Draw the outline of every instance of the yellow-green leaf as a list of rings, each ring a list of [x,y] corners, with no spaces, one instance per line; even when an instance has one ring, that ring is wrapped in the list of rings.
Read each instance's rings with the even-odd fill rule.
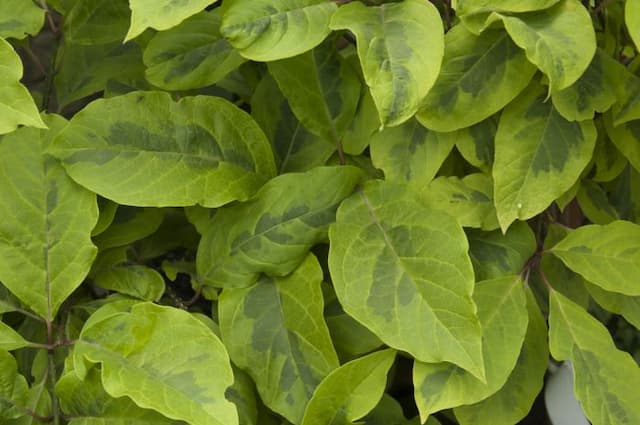
[[[367,327],[390,347],[408,352],[420,361],[432,362],[447,361],[456,364],[483,380],[484,374],[481,346],[481,333],[475,305],[471,297],[474,279],[466,238],[459,224],[451,217],[442,212],[429,209],[420,200],[418,194],[404,185],[372,180],[343,202],[338,210],[336,222],[330,229],[329,267],[337,296],[346,312]]]
[[[640,225],[626,221],[615,221],[606,225],[591,225],[583,226],[575,230],[551,248],[551,252],[563,261],[565,265],[591,282],[606,290],[632,296],[640,296],[640,282],[638,278],[640,274]]]
[[[441,18],[435,6],[431,3],[420,0],[406,0],[399,3],[389,3],[374,7],[368,7],[359,2],[352,2],[339,8],[332,18],[330,26],[333,30],[348,29],[357,37],[357,49],[365,80],[370,89],[383,126],[396,126],[407,120],[415,114],[424,98],[435,82],[439,73],[444,51],[444,38]]]
[[[600,425],[640,424],[640,392],[636,389],[640,388],[640,369],[634,359],[628,353],[617,349],[605,326],[590,315],[582,308],[558,292],[553,290],[550,293],[549,342],[551,353],[556,360],[571,360],[574,372],[574,391],[586,415],[592,423]]]
[[[164,0],[129,0],[129,6],[131,10],[131,21],[128,32],[125,37],[125,41],[130,40],[138,36],[148,28],[153,28],[159,31],[166,30],[172,28],[191,16],[201,11],[211,4],[218,0],[192,0],[186,1]]]
[[[222,35],[246,58],[256,61],[272,61],[298,55],[312,49],[323,41],[330,32],[329,23],[332,15],[337,8],[335,2],[326,0],[225,0],[222,6],[223,23],[220,30]]]
[[[0,4],[0,37],[22,39],[29,35],[35,36],[40,30],[44,24],[45,10],[30,0],[3,0]]]

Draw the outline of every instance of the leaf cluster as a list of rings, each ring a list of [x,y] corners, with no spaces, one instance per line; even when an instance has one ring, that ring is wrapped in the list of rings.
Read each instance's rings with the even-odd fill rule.
[[[420,424],[511,425],[526,420],[544,387],[550,361],[571,363],[576,397],[586,417],[595,425],[640,425],[640,2],[633,0],[402,0],[398,1],[292,0],[1,0],[0,13],[0,424],[140,425],[151,424],[232,425]]]

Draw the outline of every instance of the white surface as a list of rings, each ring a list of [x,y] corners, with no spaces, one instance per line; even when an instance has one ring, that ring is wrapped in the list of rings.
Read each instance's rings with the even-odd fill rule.
[[[564,362],[555,370],[546,383],[545,392],[545,402],[549,417],[554,425],[590,425],[589,421],[586,419],[579,403],[576,399],[573,390],[573,371],[570,362]]]

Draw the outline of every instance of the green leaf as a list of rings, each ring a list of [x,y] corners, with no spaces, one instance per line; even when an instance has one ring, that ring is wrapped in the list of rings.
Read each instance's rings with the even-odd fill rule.
[[[503,387],[496,393],[480,402],[471,405],[455,407],[455,415],[461,425],[511,425],[519,422],[528,414],[536,398],[542,389],[548,364],[548,355],[547,330],[545,319],[540,311],[531,290],[526,289],[528,315],[529,319],[525,340],[516,365]]]
[[[516,46],[505,32],[500,30],[486,31],[479,36],[475,36],[461,25],[455,25],[445,36],[445,52],[441,71],[435,84],[426,97],[422,107],[416,116],[420,122],[428,128],[438,131],[446,132],[468,127],[485,119],[499,111],[520,93],[528,84],[536,69],[527,59],[523,51]]]
[[[616,90],[624,72],[624,66],[600,49],[598,49],[587,69],[576,82],[564,89],[553,92],[552,97],[553,105],[560,114],[569,121],[581,121],[593,118],[596,112],[605,112],[617,101]]]
[[[216,97],[186,97],[176,104],[166,92],[135,92],[113,98],[97,100],[83,109],[57,137],[51,152],[62,161],[68,174],[82,185],[117,203],[139,206],[182,206],[198,204],[209,207],[216,207],[235,200],[249,198],[275,171],[272,155],[264,134],[250,116],[227,101]]]
[[[463,179],[455,177],[439,177],[432,181],[421,190],[422,199],[429,208],[438,209],[452,216],[464,227],[474,227],[489,231],[499,228],[496,212],[493,202],[493,182],[489,176],[479,173],[467,174]]]
[[[222,35],[245,57],[252,60],[266,62],[299,55],[319,45],[330,32],[329,23],[332,15],[337,8],[335,2],[324,0],[228,0],[223,2],[222,9],[223,22],[220,30]]]
[[[336,145],[308,131],[296,117],[274,79],[270,75],[266,75],[257,87],[251,101],[251,112],[253,117],[263,130],[271,143],[280,174],[287,172],[302,172],[324,164],[336,149]]]
[[[486,13],[495,11],[500,12],[519,13],[535,11],[545,9],[556,4],[560,0],[455,0],[455,6],[456,14],[460,16],[466,15]]]
[[[98,197],[98,202],[99,214],[98,221],[92,231],[91,237],[96,236],[104,232],[113,222],[119,205],[118,204],[107,199],[106,198]]]
[[[622,123],[614,127],[613,119],[611,112],[606,112],[603,119],[607,134],[615,146],[636,170],[640,171],[640,119],[633,120]]]
[[[202,12],[191,17],[172,29],[158,33],[151,39],[144,52],[144,62],[147,68],[146,73],[147,80],[156,86],[168,90],[185,90],[198,88],[214,84],[223,78],[230,72],[236,69],[245,61],[219,33],[221,19],[218,8],[210,12]]]
[[[153,28],[159,31],[167,30],[178,25],[186,19],[195,14],[201,11],[211,4],[218,0],[192,0],[188,1],[162,0],[129,0],[129,6],[131,10],[131,22],[125,38],[125,41],[135,38],[141,34],[148,28]]]
[[[126,33],[131,13],[129,9],[127,0],[75,0],[71,8],[65,15],[63,31],[66,41],[76,44],[95,45],[104,44],[117,41],[122,42]]]
[[[515,43],[525,51],[527,58],[548,76],[551,93],[568,87],[578,80],[588,67],[596,51],[596,42],[595,33],[589,12],[585,8],[578,0],[563,0],[554,7],[533,13],[513,16],[501,16],[505,28]]]
[[[361,171],[355,167],[343,166],[339,167],[317,167],[305,173],[292,173],[279,176],[270,181],[249,201],[220,209],[214,217],[199,246],[197,256],[197,267],[201,282],[208,286],[221,287],[241,287],[253,284],[261,272],[282,277],[294,270],[302,261],[311,247],[317,243],[326,240],[328,227],[335,219],[335,211],[342,200],[351,194],[355,186],[362,177]]]
[[[406,0],[400,3],[383,4],[377,7],[368,7],[358,1],[341,6],[332,17],[330,26],[332,30],[349,29],[357,37],[357,49],[366,83],[369,86],[383,126],[392,126],[399,125],[413,116],[417,111],[422,101],[434,84],[439,73],[444,51],[444,41],[442,21],[434,4],[420,0]]]
[[[288,101],[292,111],[303,125],[310,131],[335,145],[339,142],[341,136],[355,115],[360,95],[360,84],[357,74],[332,46],[333,40],[327,42],[309,52],[291,58],[268,63],[268,69],[277,82],[282,92]]]
[[[571,360],[574,371],[574,391],[586,415],[592,422],[600,425],[629,424],[640,423],[640,412],[637,407],[640,403],[640,392],[636,391],[640,384],[640,369],[632,357],[627,353],[617,349],[606,328],[583,309],[561,294],[552,290],[550,296],[549,337],[551,353],[556,360]]]
[[[519,276],[506,276],[499,279],[477,282],[473,296],[478,308],[478,315],[482,329],[482,345],[486,383],[451,363],[432,363],[414,362],[413,379],[415,391],[415,400],[423,422],[433,413],[448,408],[478,402],[492,395],[504,385],[516,364],[523,345],[527,328],[528,319],[523,281]]]
[[[325,308],[324,313],[326,322],[330,332],[333,345],[341,359],[346,359],[350,360],[370,352],[383,345],[382,341],[367,328],[345,313],[331,285],[326,284],[322,286],[325,302]]]
[[[106,269],[100,270],[93,278],[94,283],[102,288],[114,291],[137,298],[150,301],[158,301],[164,292],[165,288],[165,283],[163,277],[155,270],[142,265],[126,265],[122,264]]]
[[[57,70],[54,78],[57,100],[62,106],[105,89],[110,81],[116,81],[127,84],[133,84],[137,81],[144,80],[144,67],[142,61],[142,50],[134,43],[123,44],[119,42],[104,44],[91,44],[87,45],[75,44],[65,41],[58,54]]]
[[[254,382],[250,376],[232,364],[233,373],[235,379],[233,384],[225,393],[227,399],[234,403],[238,411],[240,425],[262,425],[258,423],[258,398],[256,395]]]
[[[381,398],[386,386],[387,374],[393,363],[396,355],[395,350],[387,349],[364,356],[343,365],[333,371],[321,382],[305,410],[302,425],[351,424],[356,420],[363,417],[373,409]]]
[[[300,423],[305,407],[322,379],[339,365],[323,316],[323,301],[321,287],[322,271],[316,258],[309,254],[303,263],[291,274],[282,278],[261,277],[252,287],[223,290],[219,300],[220,327],[223,339],[233,361],[237,366],[247,371],[254,380],[261,398],[268,407],[294,423]]]
[[[174,308],[147,303],[132,304],[126,311],[105,310],[105,315],[99,310],[87,321],[75,346],[73,354],[76,375],[82,380],[88,375],[84,362],[100,363],[102,384],[109,395],[116,398],[126,396],[135,402],[138,406],[155,410],[170,418],[182,420],[194,425],[238,425],[238,416],[234,405],[225,399],[225,391],[233,382],[233,376],[228,356],[224,346],[208,327],[185,311]]]
[[[71,418],[69,425],[97,425],[99,420],[112,425],[161,425],[176,424],[176,421],[171,420],[152,410],[140,408],[128,397],[112,398],[104,389],[100,380],[101,369],[93,366],[87,373],[83,380],[79,379],[73,370],[63,375],[56,384],[56,394],[59,399],[62,411]]]
[[[369,89],[365,86],[362,91],[356,114],[344,133],[342,140],[342,144],[344,152],[350,155],[360,155],[366,148],[369,144],[371,137],[380,129],[381,125],[378,116],[376,107]]]
[[[102,252],[110,248],[128,245],[145,237],[154,233],[160,227],[165,215],[165,210],[157,208],[137,208],[120,205],[117,209],[113,220],[107,229],[94,238],[95,243]]]
[[[472,266],[467,253],[468,245],[461,228],[454,219],[444,213],[427,208],[407,186],[378,181],[372,181],[342,203],[338,210],[336,223],[330,227],[329,267],[336,293],[345,311],[368,328],[390,347],[408,352],[418,360],[431,362],[448,361],[457,364],[480,378],[484,378],[479,325],[471,295],[474,281]]]
[[[0,86],[2,89],[0,92],[0,135],[12,132],[20,125],[42,128],[46,128],[45,124],[40,117],[39,113],[29,92],[20,82],[23,72],[21,60],[10,44],[0,37]]]
[[[39,33],[44,23],[45,10],[37,6],[34,2],[27,0],[5,0],[0,3],[0,37],[7,38],[23,39],[28,35],[35,35]]]
[[[612,180],[619,176],[625,169],[628,164],[627,158],[620,152],[607,135],[602,126],[604,120],[597,121],[598,127],[598,137],[593,157],[595,172],[592,176],[592,180],[596,182],[607,182]]]
[[[28,401],[28,385],[26,379],[18,373],[17,364],[15,359],[11,354],[4,350],[0,350],[0,419],[7,420],[20,417],[24,412],[24,407]]]
[[[465,160],[475,167],[489,174],[494,160],[494,142],[498,121],[495,117],[491,117],[478,123],[466,128],[458,130],[454,133],[450,133],[452,138],[456,141],[456,148]]]
[[[374,166],[384,171],[386,180],[412,184],[417,187],[421,187],[430,182],[434,177],[453,148],[456,139],[445,133],[439,133],[426,129],[414,118],[396,127],[387,128],[372,135],[370,141],[370,154]]]
[[[29,412],[33,412],[41,418],[51,416],[51,397],[47,388],[48,383],[47,379],[42,379],[40,382],[33,384],[29,389],[27,394],[25,403],[23,407]],[[36,419],[36,416],[26,415],[21,416],[21,417],[3,422],[3,424],[10,425],[41,425],[42,421]]]
[[[377,405],[364,419],[364,423],[368,425],[420,425],[419,417],[415,417],[411,420],[406,419],[401,404],[392,397],[385,393],[380,401]],[[440,423],[433,417],[427,421],[426,425],[440,425]]]
[[[2,138],[0,145],[0,180],[4,182],[0,187],[0,270],[0,281],[30,309],[47,320],[52,320],[61,304],[81,283],[88,272],[97,250],[90,240],[90,235],[98,217],[98,213],[95,195],[73,182],[55,160],[45,154],[55,134],[67,123],[59,116],[50,116],[47,121],[51,127],[50,131],[24,128]]]
[[[640,296],[629,296],[613,292],[606,291],[596,285],[591,284],[587,282],[586,287],[589,293],[597,303],[605,309],[609,311],[623,316],[627,321],[640,330]]]
[[[637,278],[640,274],[640,225],[625,221],[615,221],[606,225],[591,225],[583,226],[575,230],[557,244],[551,248],[551,252],[565,263],[567,267],[583,276],[584,278],[606,290],[632,296],[640,296],[640,289]]]
[[[24,339],[24,337],[17,332],[12,328],[0,320],[0,350],[5,351],[11,351],[20,348],[26,347],[30,345],[30,343]]]
[[[467,230],[467,236],[470,248],[469,253],[474,269],[476,280],[480,281],[499,278],[508,275],[520,274],[527,262],[535,253],[537,246],[535,235],[526,222],[515,222],[504,234],[500,231],[485,232],[471,229]]]
[[[500,226],[504,232],[515,219],[524,220],[534,216],[545,209],[572,186],[591,159],[597,135],[593,121],[571,122],[562,117],[549,102],[545,102],[544,88],[538,84],[532,84],[528,89],[506,108],[501,115],[495,142],[495,160],[493,170],[495,202]]]
[[[601,186],[590,180],[583,180],[580,185],[580,188],[577,194],[577,200],[581,210],[591,223],[604,225],[620,219],[616,210],[609,202],[605,191]]]
[[[640,50],[640,3],[637,1],[631,0],[626,2],[625,3],[625,21],[628,32],[635,44],[639,52]]]

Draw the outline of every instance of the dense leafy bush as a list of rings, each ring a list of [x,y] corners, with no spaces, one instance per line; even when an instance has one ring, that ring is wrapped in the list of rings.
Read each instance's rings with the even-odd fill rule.
[[[550,359],[572,363],[576,396],[593,424],[640,424],[640,341],[640,2],[633,0],[399,0],[189,0],[1,0],[0,13],[0,422],[4,424],[319,424],[413,424],[512,425],[526,418],[541,393]]]

